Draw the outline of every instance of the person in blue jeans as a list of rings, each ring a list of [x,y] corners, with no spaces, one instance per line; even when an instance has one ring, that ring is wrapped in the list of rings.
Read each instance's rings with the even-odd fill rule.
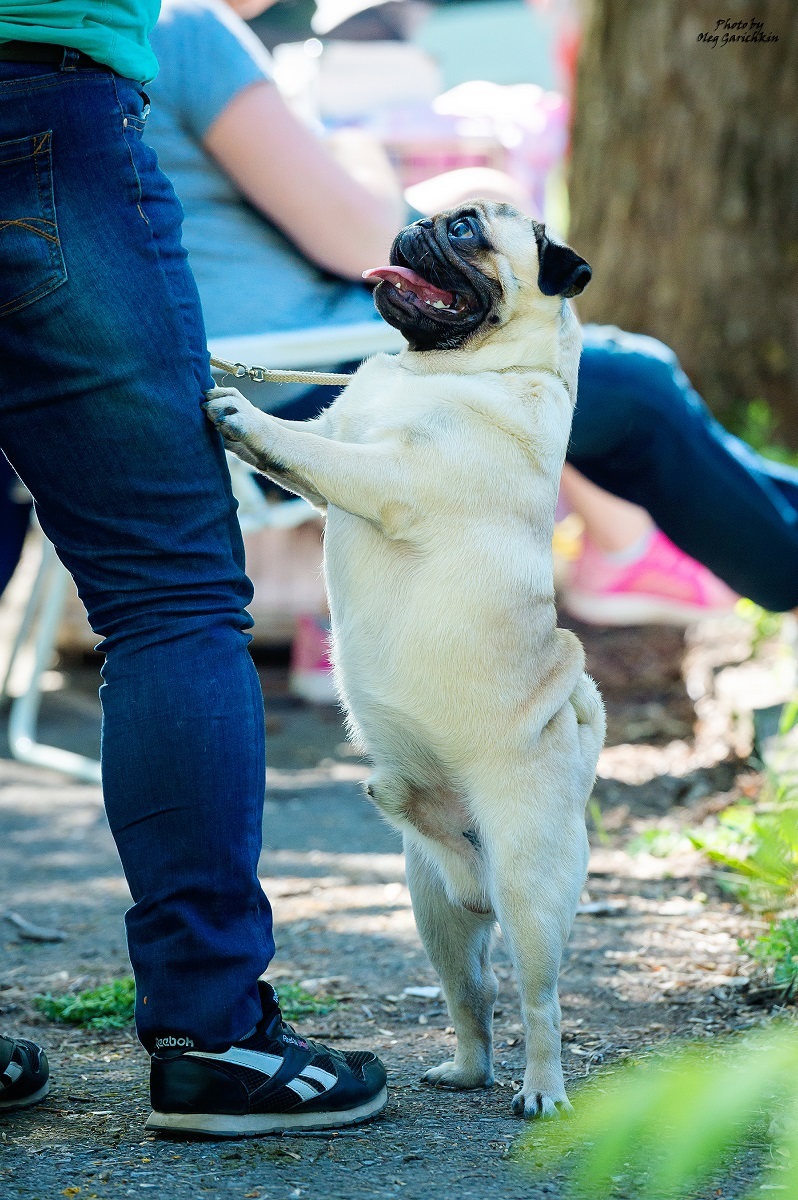
[[[125,38],[133,8],[125,1],[89,5],[109,35],[90,46],[96,59],[67,43],[84,44],[83,3],[47,6],[63,26],[12,39],[0,8],[0,123],[0,447],[34,497],[39,521],[75,580],[93,629],[102,637],[102,774],[106,810],[134,902],[126,917],[128,946],[136,980],[136,1024],[140,1040],[151,1054],[152,1128],[223,1135],[347,1124],[374,1116],[386,1103],[385,1070],[373,1053],[341,1053],[305,1040],[282,1022],[276,994],[260,978],[274,953],[271,910],[257,876],[265,782],[264,718],[258,677],[248,651],[252,587],[244,572],[243,545],[222,444],[199,407],[212,382],[199,298],[180,240],[182,209],[142,135],[148,107],[139,82],[112,69],[114,65],[147,79],[146,29],[156,6],[140,5],[137,47]],[[0,1095],[27,1074],[39,1088],[27,1044],[12,1046],[10,1074],[0,1072]]]

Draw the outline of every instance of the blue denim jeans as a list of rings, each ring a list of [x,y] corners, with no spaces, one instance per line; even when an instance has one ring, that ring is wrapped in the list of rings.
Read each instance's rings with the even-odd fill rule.
[[[265,780],[264,721],[259,681],[247,648],[251,586],[244,572],[242,542],[221,442],[199,405],[211,381],[198,295],[180,241],[182,210],[153,153],[140,139],[147,110],[141,88],[103,69],[77,69],[69,51],[60,67],[0,62],[0,446],[34,496],[39,520],[75,579],[93,628],[104,639],[102,764],[105,806],[135,904],[127,914],[128,945],[137,985],[138,1036],[149,1049],[158,1034],[182,1034],[208,1049],[224,1049],[251,1029],[262,1015],[256,981],[273,955],[271,912],[257,877]]]
[[[735,591],[776,612],[798,607],[798,470],[765,459],[720,426],[692,386],[671,349],[652,337],[627,333],[613,327],[586,325],[580,366],[579,385],[568,460],[596,484],[647,509],[656,524],[683,550],[706,565]]]
[[[597,485],[648,510],[656,524],[683,550],[707,566],[736,591],[775,612],[798,607],[798,470],[765,459],[720,426],[692,386],[671,349],[652,337],[623,332],[615,327],[586,325],[568,460]],[[273,411],[281,416],[298,420],[316,416],[335,395],[327,388],[315,388]]]

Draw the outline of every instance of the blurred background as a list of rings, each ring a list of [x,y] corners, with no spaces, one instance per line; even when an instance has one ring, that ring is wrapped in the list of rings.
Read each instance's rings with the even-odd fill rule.
[[[578,305],[580,319],[658,337],[675,350],[693,383],[722,423],[769,457],[795,463],[798,437],[798,18],[789,0],[767,0],[757,6],[757,20],[776,40],[715,45],[703,37],[716,30],[719,15],[709,0],[660,0],[646,6],[623,0],[279,0],[264,9],[263,0],[202,0],[221,30],[243,17],[269,55],[267,69],[292,113],[325,142],[356,179],[379,176],[417,211],[435,210],[437,181],[471,171],[492,172],[527,211],[543,217],[593,264],[594,278]],[[255,647],[283,655],[300,630],[297,671],[324,676],[325,597],[320,568],[320,521],[283,519],[266,527],[257,518],[245,523],[249,572],[254,582]],[[88,654],[95,642],[76,597],[71,595],[56,638],[62,654]],[[300,323],[295,313],[263,309],[262,329],[242,328],[224,291],[220,307],[231,316],[226,329],[206,310],[209,333],[253,334]],[[555,546],[561,579],[580,553],[583,519],[563,506]],[[36,533],[5,604],[7,630],[15,628],[35,570]],[[203,272],[214,247],[208,231],[192,233],[192,180],[187,175],[186,228],[190,256],[203,293]],[[172,68],[156,40],[163,79],[155,82],[152,140],[171,174],[158,121]],[[743,0],[731,0],[724,15],[729,28],[751,17]],[[345,283],[346,294],[371,315],[370,300],[358,284]],[[168,0],[162,20],[192,9],[191,0]],[[316,275],[332,294],[338,277],[321,266]],[[228,43],[220,37],[216,69],[224,76]],[[25,492],[17,488],[20,520],[24,520]],[[321,682],[318,699],[332,699],[331,689]],[[250,397],[270,407],[256,386]],[[208,283],[202,303],[217,290]]]
[[[299,109],[331,128],[356,125],[376,132],[406,185],[457,165],[499,166],[518,178],[548,220],[565,232],[594,266],[594,281],[580,304],[580,316],[657,336],[675,348],[690,377],[721,419],[760,444],[766,431],[775,442],[798,450],[798,13],[789,0],[758,2],[755,18],[775,42],[698,42],[705,32],[721,38],[751,18],[750,5],[734,0],[721,13],[708,0],[658,0],[653,5],[613,0],[395,0],[378,6],[351,0],[280,0],[251,25],[275,56],[277,84]]]

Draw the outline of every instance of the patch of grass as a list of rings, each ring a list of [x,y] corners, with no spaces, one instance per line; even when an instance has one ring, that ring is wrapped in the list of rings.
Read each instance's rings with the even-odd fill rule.
[[[798,989],[798,918],[783,918],[770,926],[768,930],[751,942],[740,942],[741,948],[770,973],[775,984],[785,990],[784,1000],[791,999]]]
[[[125,977],[73,995],[54,996],[49,994],[35,996],[33,1002],[36,1008],[52,1021],[72,1024],[94,1030],[126,1028],[133,1020],[135,997],[135,985],[132,977]]]
[[[135,987],[133,978],[128,976],[73,995],[54,996],[49,994],[34,996],[33,1005],[50,1020],[96,1030],[125,1028],[134,1021]],[[287,1020],[292,1021],[308,1015],[323,1015],[331,1011],[339,1002],[329,995],[314,995],[294,983],[282,983],[279,988],[279,998],[283,1015]]]
[[[325,1015],[334,1009],[338,1003],[337,999],[329,995],[313,994],[303,989],[297,983],[289,983],[280,981],[275,988],[277,992],[282,1013],[286,1020],[293,1021],[309,1015]]]

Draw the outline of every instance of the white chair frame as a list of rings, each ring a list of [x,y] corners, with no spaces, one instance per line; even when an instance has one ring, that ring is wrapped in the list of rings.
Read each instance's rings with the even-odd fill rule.
[[[11,676],[24,645],[33,642],[33,665],[23,691],[12,698],[8,727],[9,745],[12,756],[19,761],[55,770],[92,785],[101,782],[100,761],[40,742],[37,733],[43,678],[51,663],[68,592],[69,576],[48,539],[43,539],[41,564],[32,585],[13,644],[0,695],[7,698]],[[334,326],[258,336],[216,339],[208,345],[212,354],[229,362],[308,369],[364,358],[380,351],[395,352],[404,344],[398,332],[381,322],[374,321],[342,326]],[[302,498],[276,505],[268,504],[252,477],[254,471],[236,458],[229,456],[234,493],[239,502],[239,518],[243,533],[270,527],[293,527],[316,516],[315,510]]]

